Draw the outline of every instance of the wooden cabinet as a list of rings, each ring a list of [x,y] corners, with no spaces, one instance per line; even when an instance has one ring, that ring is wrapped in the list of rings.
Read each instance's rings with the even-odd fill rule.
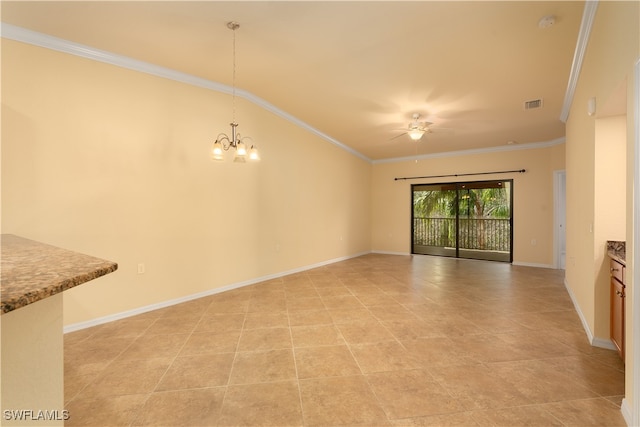
[[[610,271],[611,275],[610,282],[610,337],[617,349],[620,356],[624,361],[625,347],[625,329],[624,325],[625,315],[625,266],[612,258],[610,261]]]

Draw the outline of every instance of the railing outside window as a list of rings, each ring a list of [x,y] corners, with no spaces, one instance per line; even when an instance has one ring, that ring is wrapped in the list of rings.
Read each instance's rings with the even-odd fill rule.
[[[472,249],[510,252],[510,219],[479,219],[459,218],[459,248]],[[414,244],[426,246],[451,247],[456,247],[455,224],[456,218],[431,218],[414,218]]]

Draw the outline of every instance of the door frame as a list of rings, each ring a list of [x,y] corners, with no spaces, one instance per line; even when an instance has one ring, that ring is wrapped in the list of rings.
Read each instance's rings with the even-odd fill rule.
[[[460,188],[464,189],[466,185],[470,185],[497,182],[509,182],[509,197],[510,212],[509,221],[510,230],[509,237],[509,260],[496,260],[494,261],[513,263],[514,245],[514,179],[492,179],[488,180],[465,181],[453,182],[419,183],[410,185],[410,252],[412,255],[421,254],[414,251],[415,224],[414,211],[414,188],[421,186],[431,186],[429,185],[440,186],[449,185],[455,187],[456,195],[456,214],[455,218],[456,226],[456,237],[455,258],[489,260],[484,258],[474,258],[460,257],[459,228],[460,217],[458,207],[459,200],[458,200]],[[430,254],[437,256],[450,256],[448,255]]]

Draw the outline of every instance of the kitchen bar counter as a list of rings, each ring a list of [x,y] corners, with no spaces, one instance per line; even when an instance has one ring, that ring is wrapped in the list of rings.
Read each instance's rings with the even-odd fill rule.
[[[2,234],[1,239],[1,265],[0,314],[4,314],[61,292],[114,271],[118,268],[116,263],[100,259],[8,234]]]
[[[608,256],[626,266],[626,243],[623,241],[607,241],[607,254]]]
[[[117,270],[116,263],[77,253],[13,235],[1,234],[0,330],[1,341],[0,350],[0,369],[1,409],[0,426],[63,426],[65,421],[74,415],[64,410],[63,305],[63,291]]]

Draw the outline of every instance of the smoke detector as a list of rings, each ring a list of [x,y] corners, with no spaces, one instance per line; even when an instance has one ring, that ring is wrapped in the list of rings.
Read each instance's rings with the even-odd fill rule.
[[[542,29],[545,29],[551,27],[555,24],[557,18],[553,15],[548,15],[541,18],[538,23],[538,27]]]

